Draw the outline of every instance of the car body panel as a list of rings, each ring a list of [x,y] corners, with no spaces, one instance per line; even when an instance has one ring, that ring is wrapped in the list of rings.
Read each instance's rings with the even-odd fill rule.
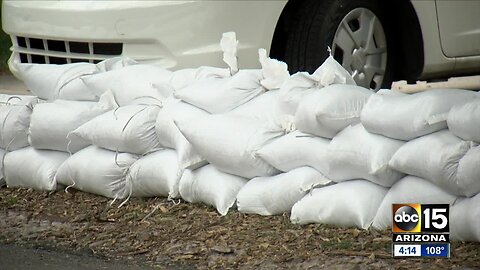
[[[447,57],[455,57],[476,56],[480,55],[480,1],[470,1],[458,0],[456,1],[436,1],[436,5],[442,49],[444,53]]]
[[[124,42],[123,55],[131,57],[142,62],[155,62],[167,68],[195,67],[202,65],[224,66],[219,41],[223,32],[235,31],[240,42],[239,51],[239,66],[245,68],[258,67],[258,58],[257,51],[260,46],[269,49],[277,21],[287,0],[244,1],[240,0],[220,1],[20,1],[4,0],[3,4],[2,15],[3,28],[9,35],[47,39],[75,41],[110,42]]]

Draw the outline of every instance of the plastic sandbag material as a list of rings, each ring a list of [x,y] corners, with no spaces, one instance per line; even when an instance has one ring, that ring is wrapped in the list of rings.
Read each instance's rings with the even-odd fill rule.
[[[13,151],[28,146],[28,131],[33,107],[35,106],[36,100],[30,101],[19,101],[17,105],[10,105],[10,102],[6,103],[0,103],[0,148],[6,149],[8,151]]]
[[[259,83],[263,76],[261,70],[242,70],[230,77],[210,79],[200,80],[182,89],[175,91],[174,95],[175,97],[210,113],[225,113],[247,102],[257,96],[265,92],[265,88]]]
[[[294,223],[299,224],[319,223],[335,225],[345,227],[358,227],[364,229],[368,229],[371,225],[379,206],[388,190],[387,188],[378,185],[364,180],[352,180],[329,186],[315,189],[303,198],[293,206],[290,220]]]
[[[37,150],[32,147],[27,147],[19,150],[6,153],[4,160],[4,176],[8,187],[19,187],[32,188],[38,190],[51,191],[57,189],[57,183],[54,178],[58,168],[59,168],[69,156],[70,154],[58,151]]]
[[[200,156],[179,130],[174,121],[175,119],[179,120],[204,115],[208,115],[208,113],[194,106],[181,101],[181,100],[170,98],[165,103],[163,107],[158,114],[155,125],[156,132],[160,146],[168,148],[177,149],[178,161],[180,168],[186,169],[184,168],[194,169],[207,164],[205,159]]]
[[[3,105],[27,105],[37,100],[37,96],[25,95],[14,95],[4,94],[0,94],[0,106]]]
[[[247,117],[223,115],[207,115],[175,122],[181,132],[192,145],[199,154],[221,171],[250,179],[259,176],[271,176],[280,172],[262,159],[256,156],[256,151],[273,139],[286,134],[280,125],[269,123],[256,119]]]
[[[241,105],[226,114],[233,115],[244,116],[249,117],[256,118],[267,121],[276,121],[276,119],[281,122],[283,118],[293,123],[293,117],[282,113],[279,108],[278,104],[279,96],[280,91],[276,90],[272,90],[262,94],[258,96],[246,103]],[[289,116],[290,120],[287,119]]]
[[[34,148],[39,149],[55,150],[73,153],[89,145],[88,141],[84,140],[80,137],[69,133],[73,131],[83,124],[89,121],[99,115],[118,107],[113,97],[112,93],[108,91],[101,97],[99,102],[77,101],[57,100],[52,103],[45,103],[36,105],[31,116],[29,131],[29,142]]]
[[[87,192],[111,198],[116,198],[121,199],[128,196],[128,191],[126,188],[126,177],[129,167],[139,158],[135,155],[124,153],[117,153],[94,146],[89,146],[76,153],[66,160],[58,170],[55,178],[57,182],[66,186]]]
[[[279,101],[279,105],[282,112],[291,115],[295,115],[300,101],[306,96],[326,86],[334,84],[343,84],[356,85],[356,83],[348,72],[330,55],[325,61],[312,75],[306,72],[299,72],[293,75],[284,82],[280,89],[281,92]]]
[[[107,59],[95,64],[95,71],[91,74],[86,74],[76,78],[61,86],[58,91],[58,98],[61,99],[79,101],[98,101],[102,96],[94,93],[84,82],[82,78],[89,76],[93,76],[98,73],[106,72],[122,68],[126,66],[137,64],[135,60],[127,58],[121,57],[117,57],[113,58]]]
[[[376,94],[372,96],[364,107],[361,116],[361,122],[369,132],[383,135],[388,137],[407,141],[437,131],[447,128],[447,114],[454,105],[463,104],[476,97],[476,93],[472,91],[451,89],[436,89],[409,95],[407,94]]]
[[[448,127],[452,133],[464,140],[469,140],[473,141],[480,142],[480,98],[473,99],[474,100],[462,105],[457,105],[453,106],[448,115],[447,121]]]
[[[258,177],[251,180],[241,189],[237,196],[237,207],[240,212],[247,213],[252,213],[262,215],[279,215],[290,211],[293,205],[303,197],[308,192],[313,188],[327,185],[332,182],[316,170],[310,167],[301,167],[292,171],[274,176],[268,177]]]
[[[473,190],[469,191],[465,191],[464,193],[467,197],[479,192],[478,191],[480,183],[480,168],[479,164],[480,158],[480,146],[475,146],[468,150],[464,156],[460,160],[458,166],[456,178],[458,183],[462,183],[463,186],[469,187]]]
[[[480,194],[471,198],[459,199],[450,209],[450,216],[449,220],[450,224],[450,235],[453,240],[464,241],[469,241],[480,242],[480,226],[478,226],[478,222],[480,219]]]
[[[114,151],[124,152],[142,155],[152,151],[158,150],[160,146],[158,140],[155,130],[155,123],[160,107],[152,105],[130,105],[121,107],[98,116],[76,129],[72,134],[80,137],[94,145]]]
[[[42,99],[49,100],[62,99],[82,101],[97,101],[99,97],[92,92],[83,82],[80,78],[84,76],[88,76],[99,73],[117,69],[126,66],[136,64],[134,60],[126,58],[117,57],[105,60],[97,64],[85,63],[76,63],[59,65],[53,64],[30,64],[15,62],[13,66],[14,70],[13,72],[17,74],[31,91],[35,95]]]
[[[215,207],[222,216],[226,215],[228,211],[235,203],[237,195],[241,188],[247,183],[246,179],[219,171],[212,165],[207,165],[193,171],[189,170],[185,170],[181,178],[179,186],[179,191],[182,198],[186,201],[192,203],[203,203]]]
[[[345,85],[337,84],[324,87],[319,91],[315,91],[306,98],[301,100],[295,115],[294,123],[297,129],[303,132],[327,138],[332,138],[347,126],[356,124],[360,122],[360,115],[364,105],[373,93],[371,90],[353,85]]]
[[[357,124],[346,128],[333,138],[329,146],[328,153],[329,159],[327,176],[336,182],[354,179],[365,179],[383,186],[389,187],[405,175],[395,170],[388,165],[391,158],[395,153],[405,142],[396,140],[367,132],[361,124]]]
[[[389,164],[393,168],[406,174],[414,175],[428,180],[452,194],[462,196],[472,196],[480,192],[480,174],[476,175],[469,173],[475,170],[479,163],[480,159],[480,155],[472,155],[473,160],[472,164],[468,164],[468,157],[466,164],[460,164],[462,159],[469,150],[476,145],[472,142],[464,141],[454,135],[448,130],[442,130],[413,140],[408,142],[399,149],[392,158]],[[464,170],[469,177],[458,178],[456,174]],[[475,159],[477,164],[475,166]]]
[[[4,157],[6,153],[6,151],[2,149],[0,149],[0,187],[2,187],[6,184],[3,173],[3,167]]]
[[[49,65],[41,64],[34,64],[16,63],[15,66],[18,70],[20,77],[27,87],[34,95],[46,100],[53,100],[58,99],[62,88],[74,87],[73,86],[82,88],[84,85],[76,85],[79,81],[75,80],[82,76],[97,73],[97,68],[94,64],[86,63],[77,63],[60,65],[48,64]],[[80,92],[84,92],[88,100],[92,100],[94,97],[85,87]],[[72,87],[68,85],[72,83]]]
[[[195,83],[197,81],[203,80],[216,79],[230,77],[231,74],[229,69],[213,67],[205,66],[201,66],[203,67],[195,68],[184,69],[178,70],[173,72],[170,77],[168,83],[172,86],[175,91],[182,89],[190,85]]]
[[[142,157],[131,166],[127,175],[127,190],[132,197],[164,197],[175,198],[179,197],[179,182],[182,172],[178,166],[176,150],[164,149]]]
[[[428,204],[453,204],[457,197],[446,192],[430,182],[424,179],[414,176],[406,176],[391,187],[384,199],[379,207],[372,226],[376,229],[380,230],[384,230],[392,226],[392,204],[407,204],[411,203]]]
[[[257,153],[258,156],[277,169],[281,171],[286,172],[305,166],[309,166],[314,168],[324,174],[328,172],[328,161],[330,158],[328,151],[330,140],[303,133],[299,131],[294,131],[270,142],[261,148]]]
[[[262,70],[247,70],[235,71],[236,67],[231,65],[236,63],[236,58],[234,62],[233,57],[227,55],[228,60],[233,61],[232,63],[226,61],[230,66],[232,73],[232,77],[217,78],[198,81],[182,89],[175,91],[175,97],[211,113],[226,113],[249,101],[268,90],[279,89],[285,80],[289,77],[288,66],[283,62],[268,58],[264,49],[259,49],[259,60],[262,66]]]
[[[164,100],[171,95],[173,91],[173,87],[168,84],[171,76],[172,72],[162,68],[152,65],[148,65],[138,64],[90,76],[82,77],[83,82],[91,89],[96,96],[100,96],[106,91],[110,90],[114,93],[115,99],[120,106],[132,104],[161,105]]]

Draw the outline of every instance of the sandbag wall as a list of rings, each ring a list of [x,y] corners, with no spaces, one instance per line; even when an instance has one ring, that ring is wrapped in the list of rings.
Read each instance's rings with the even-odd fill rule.
[[[68,187],[116,199],[126,199],[131,196],[181,198],[188,202],[200,202],[213,206],[224,216],[235,203],[240,212],[269,215],[291,212],[291,221],[299,224],[322,223],[351,227],[384,229],[391,226],[391,203],[446,203],[452,205],[451,222],[452,237],[461,240],[480,241],[480,231],[473,222],[480,217],[480,174],[479,170],[480,156],[480,99],[477,93],[463,90],[436,90],[410,95],[385,90],[375,93],[357,86],[348,73],[330,57],[314,74],[300,73],[289,76],[285,64],[261,55],[262,70],[240,70],[205,67],[172,72],[153,66],[136,64],[128,60],[90,65],[92,73],[72,72],[76,64],[62,66],[62,70],[56,70],[39,77],[45,65],[24,66],[25,81],[34,78],[40,82],[30,84],[32,92],[42,99],[34,106],[28,102],[28,122],[10,138],[24,137],[23,143],[13,149],[11,143],[3,144],[3,129],[1,147],[6,150],[3,169],[8,187],[22,186],[43,190],[52,190]]]

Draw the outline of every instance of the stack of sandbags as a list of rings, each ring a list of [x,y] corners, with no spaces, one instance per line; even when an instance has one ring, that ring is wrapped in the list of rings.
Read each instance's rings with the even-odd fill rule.
[[[430,204],[452,204],[456,201],[457,197],[448,193],[425,179],[414,176],[406,176],[392,186],[381,203],[375,216],[373,223],[373,228],[380,230],[386,229],[392,225],[392,204],[407,204],[411,203]]]
[[[292,214],[292,222],[304,224],[313,222],[335,224],[343,226],[359,226],[365,229],[369,226],[386,191],[382,186],[388,187],[403,175],[385,168],[391,156],[402,142],[385,140],[368,134],[359,123],[362,109],[373,93],[367,89],[356,86],[348,73],[332,59],[328,59],[313,75],[301,73],[293,75],[282,87],[278,101],[280,111],[293,116],[293,127],[298,130],[273,141],[257,151],[258,156],[277,169],[287,173],[272,177],[281,179],[294,174],[301,168],[315,169],[326,181],[347,182],[331,186],[324,183],[304,190],[302,186],[295,186],[295,183],[301,183],[301,176],[290,180],[291,189],[303,192],[292,209],[294,202],[290,204],[287,213],[291,208]],[[333,204],[324,212],[325,206],[315,202],[325,197],[342,200],[342,195],[336,194],[356,185],[362,186],[363,193],[372,194],[368,197],[352,194],[352,200],[357,199],[356,219],[343,219],[333,213],[344,210],[341,203]],[[280,212],[261,209],[257,207],[247,211],[262,214],[277,214]],[[280,196],[276,197],[279,202],[287,201],[288,194],[282,194],[284,199]],[[268,194],[272,188],[264,184],[263,194]],[[255,205],[255,200],[250,200],[251,205]],[[239,197],[239,209],[242,202]],[[275,178],[268,180],[274,182]]]
[[[393,185],[385,198],[375,218],[373,226],[378,229],[384,229],[391,226],[391,203],[443,203],[453,205],[458,198],[471,197],[480,192],[480,173],[478,166],[480,159],[480,149],[477,143],[470,140],[475,137],[475,129],[471,125],[475,120],[475,104],[478,94],[472,91],[448,89],[438,89],[410,95],[398,93],[391,91],[384,91],[371,97],[361,114],[362,123],[367,131],[388,138],[407,141],[392,155],[387,167],[408,175]],[[451,119],[451,124],[447,124],[447,119]],[[454,130],[460,135],[455,136]],[[471,116],[467,113],[466,111],[472,112]]]
[[[300,73],[292,76],[291,80],[287,81],[279,92],[278,96],[271,96],[264,99],[273,101],[271,107],[278,107],[277,114],[283,114],[288,115],[282,119],[293,121],[291,127],[298,130],[275,139],[258,149],[255,154],[268,164],[284,173],[278,175],[254,178],[240,192],[237,199],[238,211],[266,215],[272,215],[290,212],[294,204],[313,189],[323,187],[331,184],[331,180],[325,176],[328,172],[328,163],[332,156],[328,152],[330,140],[335,134],[350,124],[359,122],[361,109],[372,93],[368,90],[354,85],[353,81],[342,67],[333,63],[334,59],[329,59],[312,75]],[[263,101],[253,107],[259,107]]]
[[[28,138],[28,130],[30,125],[32,113],[38,101],[36,97],[28,96],[18,96],[0,95],[0,147],[2,154],[2,176],[8,187],[26,187],[44,190],[53,190],[57,187],[53,178],[55,171],[53,170],[61,160],[61,155],[51,155],[38,152],[29,147]]]
[[[135,191],[127,189],[127,176],[129,168],[141,156],[159,150],[158,140],[155,131],[155,123],[160,107],[156,105],[140,105],[132,104],[113,109],[97,116],[72,131],[70,135],[80,138],[87,142],[90,146],[74,154],[59,168],[56,178],[59,183],[78,189],[112,198],[124,198]]]
[[[44,102],[36,105],[33,109],[29,118],[28,130],[21,131],[23,136],[28,136],[27,147],[7,154],[5,158],[5,173],[9,187],[25,187],[43,190],[53,190],[57,189],[57,183],[55,179],[55,175],[58,168],[71,154],[90,145],[84,140],[76,136],[70,136],[72,131],[93,118],[118,106],[115,102],[111,93],[108,93],[101,97],[99,102],[59,100],[51,102]]]

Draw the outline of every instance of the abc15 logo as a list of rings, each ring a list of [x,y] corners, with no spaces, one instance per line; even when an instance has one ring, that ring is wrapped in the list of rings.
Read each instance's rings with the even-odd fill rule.
[[[392,231],[395,233],[417,233],[426,232],[449,233],[449,204],[392,204]]]

